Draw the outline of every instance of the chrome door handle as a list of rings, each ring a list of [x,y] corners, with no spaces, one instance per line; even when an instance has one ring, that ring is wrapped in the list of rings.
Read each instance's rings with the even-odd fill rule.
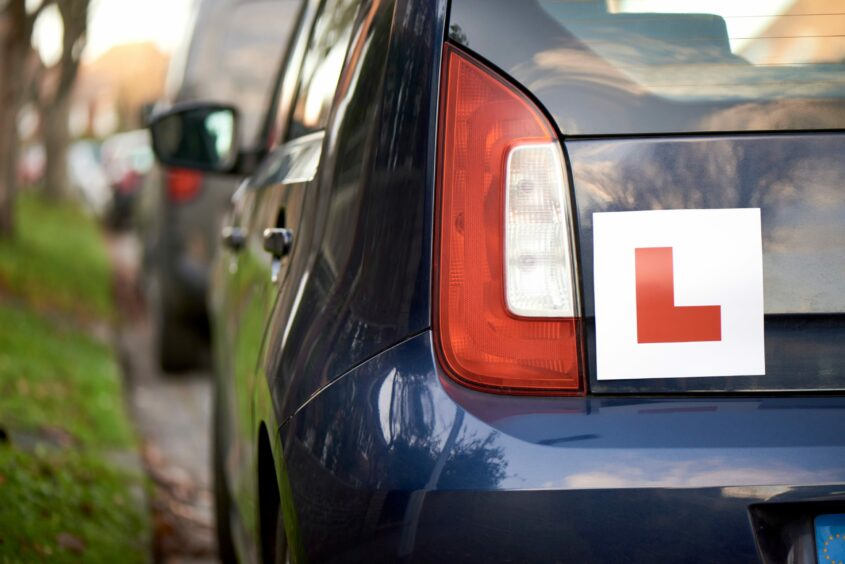
[[[280,258],[285,256],[290,253],[293,241],[293,234],[291,230],[284,228],[268,228],[263,231],[263,248],[275,258]]]
[[[243,228],[231,226],[225,226],[221,232],[221,238],[224,245],[234,251],[238,251],[242,249],[246,242],[246,233]]]

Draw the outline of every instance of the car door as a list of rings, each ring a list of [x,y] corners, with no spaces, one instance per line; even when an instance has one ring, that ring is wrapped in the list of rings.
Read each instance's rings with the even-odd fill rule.
[[[243,182],[232,198],[232,204],[222,226],[223,247],[217,259],[211,295],[214,318],[214,358],[217,377],[215,392],[215,428],[218,459],[222,465],[230,498],[238,501],[234,506],[240,526],[234,533],[249,545],[254,544],[242,536],[255,530],[255,498],[249,479],[254,457],[253,397],[255,359],[260,348],[268,313],[283,281],[288,257],[271,255],[264,250],[263,231],[268,227],[289,229],[296,214],[285,206],[289,201],[293,157],[299,154],[298,146],[281,146],[273,136],[267,136],[268,155],[250,178]],[[294,90],[290,83],[294,80],[305,48],[316,1],[303,4],[289,44],[287,58],[282,68],[289,71],[279,73],[262,134],[273,124],[278,106],[290,105]]]
[[[306,198],[313,185],[321,153],[324,129],[349,40],[358,0],[326,0],[306,4],[284,73],[281,78],[275,104],[276,124],[269,133],[271,139],[279,140],[239,194],[234,206],[242,210],[232,216],[233,224],[226,227],[227,236],[236,232],[238,251],[229,263],[227,334],[229,338],[222,362],[229,366],[230,382],[225,384],[223,394],[229,410],[229,449],[225,456],[226,472],[244,534],[249,536],[257,530],[256,445],[258,424],[253,403],[254,397],[263,391],[257,369],[265,335],[274,304],[281,290],[293,282],[287,276],[290,263],[300,250],[298,243]]]

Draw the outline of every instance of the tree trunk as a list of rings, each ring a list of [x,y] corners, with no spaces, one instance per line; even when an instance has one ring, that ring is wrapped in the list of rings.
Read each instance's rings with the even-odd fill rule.
[[[6,107],[0,110],[0,238],[10,238],[14,235],[15,225],[15,203],[17,188],[17,167],[18,145],[16,137],[17,132],[13,118],[9,119],[8,114],[12,113],[10,108]]]
[[[71,99],[70,93],[62,93],[44,111],[44,140],[46,161],[45,166],[45,177],[44,192],[45,196],[51,199],[60,200],[69,197],[69,184],[67,174],[67,158],[66,154],[69,142],[69,129],[68,125]]]
[[[62,18],[63,27],[62,54],[57,66],[59,76],[56,88],[52,96],[40,103],[42,110],[46,161],[44,194],[50,199],[63,199],[69,196],[66,152],[70,141],[69,128],[69,118],[73,86],[78,74],[81,56],[84,49],[87,30],[87,15],[89,0],[57,0],[57,5]]]
[[[8,238],[14,235],[15,225],[15,202],[18,182],[17,165],[20,144],[18,136],[17,123],[18,113],[24,102],[30,79],[27,69],[27,62],[32,53],[31,40],[34,22],[38,15],[52,0],[44,0],[31,13],[27,13],[26,0],[0,0],[0,238]]]
[[[22,101],[24,87],[22,77],[29,52],[29,36],[24,24],[26,17],[22,2],[14,2],[7,5],[0,15],[0,238],[8,238],[13,236],[15,227],[15,198],[17,190],[17,165],[19,146],[17,127],[17,117]]]

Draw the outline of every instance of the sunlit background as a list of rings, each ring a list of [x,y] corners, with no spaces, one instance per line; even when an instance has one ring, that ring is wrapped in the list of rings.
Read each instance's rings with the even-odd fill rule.
[[[70,122],[71,135],[75,137],[90,134],[96,137],[104,137],[118,130],[140,126],[138,113],[143,105],[160,97],[163,91],[168,64],[174,52],[186,38],[196,0],[93,0],[89,9],[88,32],[79,81],[76,87],[76,100],[71,111]],[[49,67],[57,62],[61,54],[62,24],[58,9],[55,5],[46,9],[37,20],[33,33],[33,43],[45,65]],[[24,117],[23,122],[32,121]]]

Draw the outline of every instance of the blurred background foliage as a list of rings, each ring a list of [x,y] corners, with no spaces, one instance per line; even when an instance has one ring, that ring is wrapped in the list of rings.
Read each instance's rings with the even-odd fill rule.
[[[196,0],[0,0],[0,563],[40,561],[147,562],[151,546],[150,514],[145,499],[149,486],[139,459],[138,439],[130,421],[115,343],[115,282],[102,223],[109,222],[114,199],[138,191],[152,160],[144,124],[151,103],[162,98],[172,51],[185,39]]]
[[[0,238],[13,238],[16,234],[15,197],[21,190],[36,189],[55,202],[75,197],[80,188],[68,174],[68,168],[74,168],[68,149],[76,141],[84,139],[100,142],[117,133],[143,127],[148,104],[160,98],[164,91],[170,53],[185,35],[193,0],[174,2],[151,0],[142,3],[129,0],[0,0],[0,164]]]

